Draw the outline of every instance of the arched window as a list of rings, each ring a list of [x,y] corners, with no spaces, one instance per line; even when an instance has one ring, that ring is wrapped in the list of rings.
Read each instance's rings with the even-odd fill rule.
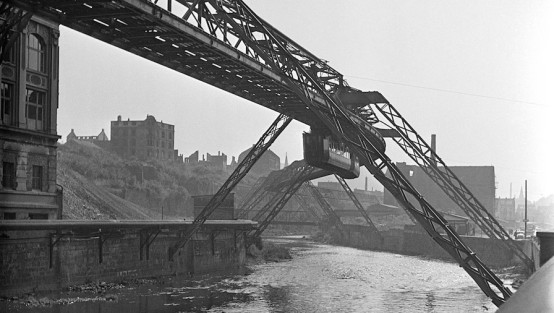
[[[40,36],[36,34],[31,34],[28,36],[27,49],[27,64],[29,69],[37,71],[42,73],[46,73],[46,46],[44,42]]]

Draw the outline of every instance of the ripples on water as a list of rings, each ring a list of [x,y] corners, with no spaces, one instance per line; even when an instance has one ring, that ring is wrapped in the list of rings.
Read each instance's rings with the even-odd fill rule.
[[[292,246],[293,260],[282,262],[253,265],[250,273],[208,278],[158,286],[142,286],[138,289],[118,291],[118,302],[91,301],[79,302],[68,305],[58,305],[37,310],[27,308],[19,312],[95,312],[111,313],[134,312],[341,312],[493,312],[497,309],[480,290],[472,279],[457,264],[401,255],[310,243],[305,241],[280,239],[279,241]]]

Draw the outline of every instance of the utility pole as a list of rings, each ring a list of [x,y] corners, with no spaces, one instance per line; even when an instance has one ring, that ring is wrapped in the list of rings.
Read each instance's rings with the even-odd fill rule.
[[[527,225],[528,221],[527,210],[527,180],[525,180],[525,209],[524,226],[524,239],[528,238],[527,237]]]

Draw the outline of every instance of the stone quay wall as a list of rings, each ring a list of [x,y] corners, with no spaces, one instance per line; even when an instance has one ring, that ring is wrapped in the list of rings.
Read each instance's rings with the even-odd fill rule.
[[[170,262],[168,249],[182,238],[190,224],[185,222],[172,223],[125,225],[103,225],[97,223],[92,227],[80,223],[76,225],[62,225],[58,227],[23,227],[19,229],[13,224],[6,228],[6,223],[0,223],[0,296],[8,296],[31,292],[61,290],[69,286],[100,280],[110,282],[115,282],[133,278],[155,277],[169,275],[188,275],[211,272],[240,267],[246,261],[245,234],[255,224],[249,221],[242,223],[232,223],[238,221],[210,221],[182,248],[178,251]]]
[[[426,233],[413,228],[409,229],[393,229],[380,232],[381,238],[376,234],[371,232],[368,226],[362,225],[345,225],[347,230],[346,238],[338,240],[337,244],[365,249],[387,251],[401,254],[414,255],[418,255],[448,260],[452,260],[449,254],[444,250]],[[467,244],[486,265],[497,267],[505,267],[521,264],[521,260],[511,251],[496,241],[488,238],[466,236],[462,236],[463,242]],[[537,249],[532,244],[531,240],[519,240],[515,243],[520,245],[525,252],[529,255],[537,254]]]

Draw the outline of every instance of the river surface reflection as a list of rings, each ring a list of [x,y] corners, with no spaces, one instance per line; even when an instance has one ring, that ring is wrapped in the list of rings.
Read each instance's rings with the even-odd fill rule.
[[[81,312],[85,313],[160,312],[369,312],[494,312],[496,308],[464,271],[457,264],[409,256],[313,243],[302,239],[284,238],[275,238],[270,240],[292,247],[293,259],[288,261],[252,265],[247,273],[237,273],[230,275],[204,277],[186,281],[173,281],[157,285],[140,286],[134,289],[124,289],[116,291],[117,301],[85,301],[77,300],[73,303],[40,308],[11,308],[16,312]]]

